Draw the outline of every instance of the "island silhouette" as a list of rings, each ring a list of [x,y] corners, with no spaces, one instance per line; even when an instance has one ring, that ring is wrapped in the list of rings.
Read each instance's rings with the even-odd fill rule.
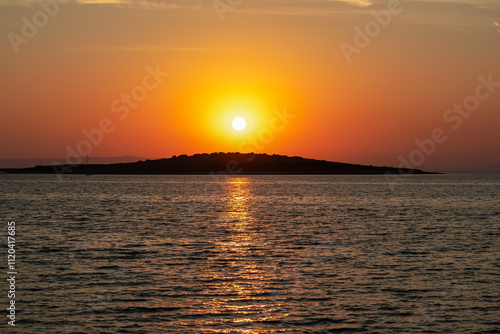
[[[251,174],[385,174],[432,174],[434,173],[415,169],[353,164],[303,158],[298,156],[293,156],[246,153],[206,153],[189,156],[185,154],[157,160],[143,160],[131,163],[95,164],[87,164],[71,165],[67,164],[55,165],[39,165],[29,168],[19,168],[3,169],[7,173],[18,173],[49,174],[53,173],[68,174],[162,174],[179,174],[183,175],[196,174],[224,174],[228,175]]]

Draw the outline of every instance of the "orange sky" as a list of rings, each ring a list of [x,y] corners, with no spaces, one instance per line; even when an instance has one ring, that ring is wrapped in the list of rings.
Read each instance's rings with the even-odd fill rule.
[[[478,87],[485,81],[500,82],[500,2],[488,0],[424,1],[368,1],[245,0],[221,14],[220,9],[239,2],[219,0],[219,14],[211,1],[86,1],[51,1],[44,9],[35,1],[0,1],[0,32],[4,37],[0,42],[0,86],[2,93],[0,145],[0,158],[65,158],[70,150],[88,152],[90,156],[113,156],[132,155],[149,158],[169,157],[173,155],[226,151],[255,151],[355,163],[398,166],[403,159],[418,168],[438,170],[500,170],[500,86]],[[229,124],[235,116],[244,116],[249,124],[246,130],[237,133]],[[358,47],[355,34],[372,27],[369,46]],[[454,104],[470,103],[471,112],[447,112]],[[441,129],[446,140],[437,141],[431,137],[434,129]],[[346,57],[342,45],[356,46],[358,51]],[[383,19],[390,12],[390,22],[377,23],[373,10]],[[429,151],[423,155],[416,141],[427,143]],[[84,131],[95,135],[93,144],[85,135]],[[35,24],[35,33],[24,25]],[[475,97],[478,89],[482,98]]]

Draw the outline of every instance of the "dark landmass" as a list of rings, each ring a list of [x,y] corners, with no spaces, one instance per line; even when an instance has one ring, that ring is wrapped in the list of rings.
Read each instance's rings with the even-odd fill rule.
[[[140,161],[132,163],[102,164],[58,165],[38,166],[30,168],[14,169],[2,169],[4,173],[45,174],[61,173],[68,174],[197,174],[227,174],[231,175],[248,174],[383,174],[387,173],[398,174],[433,174],[415,169],[400,169],[386,166],[380,167],[326,161],[322,160],[307,159],[300,157],[290,157],[281,155],[229,153],[214,153],[210,154],[196,154],[192,156],[182,155],[166,159]]]
[[[31,159],[0,159],[0,169],[4,169],[25,168],[32,167],[38,165],[51,165],[55,162],[58,162],[59,164],[63,164],[65,160],[64,158],[56,159],[48,159],[35,158]],[[90,157],[89,162],[96,164],[112,164],[119,163],[136,162],[144,158],[140,157],[130,156],[123,156],[119,157]],[[85,162],[86,158],[82,158],[82,162]]]

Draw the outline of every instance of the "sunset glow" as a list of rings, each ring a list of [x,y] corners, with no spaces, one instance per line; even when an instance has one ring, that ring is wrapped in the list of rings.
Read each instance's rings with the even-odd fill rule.
[[[50,14],[34,1],[0,1],[3,39],[0,43],[3,70],[0,85],[4,97],[2,107],[4,144],[0,148],[0,158],[24,158],[82,156],[100,157],[132,156],[160,158],[181,154],[234,151],[253,139],[257,143],[245,146],[263,153],[274,153],[353,163],[398,166],[402,160],[416,162],[415,167],[427,169],[495,170],[500,164],[500,138],[496,135],[500,117],[500,90],[495,83],[500,81],[500,38],[498,26],[500,7],[498,2],[483,0],[438,1],[308,1],[276,2],[265,0],[217,8],[210,3],[167,1],[81,1],[59,4]],[[417,144],[431,139],[434,129],[442,129],[444,141],[436,144],[431,154],[425,153]],[[479,84],[490,77],[493,84],[478,91],[490,94],[485,99],[471,100]],[[246,119],[246,129],[238,131],[231,124],[237,116]],[[274,111],[285,109],[296,117],[282,122]],[[471,103],[461,114],[453,107]]]

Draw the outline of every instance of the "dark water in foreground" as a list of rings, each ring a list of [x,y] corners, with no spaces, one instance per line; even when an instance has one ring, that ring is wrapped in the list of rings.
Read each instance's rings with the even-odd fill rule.
[[[28,333],[500,333],[500,175],[485,175],[415,175],[389,187],[383,176],[245,176],[216,180],[202,176],[66,176],[61,183],[53,176],[0,175],[2,246],[6,255],[7,220],[16,220],[17,279],[15,332]],[[2,293],[0,300],[3,314],[0,333],[15,331],[6,324],[7,293]]]

